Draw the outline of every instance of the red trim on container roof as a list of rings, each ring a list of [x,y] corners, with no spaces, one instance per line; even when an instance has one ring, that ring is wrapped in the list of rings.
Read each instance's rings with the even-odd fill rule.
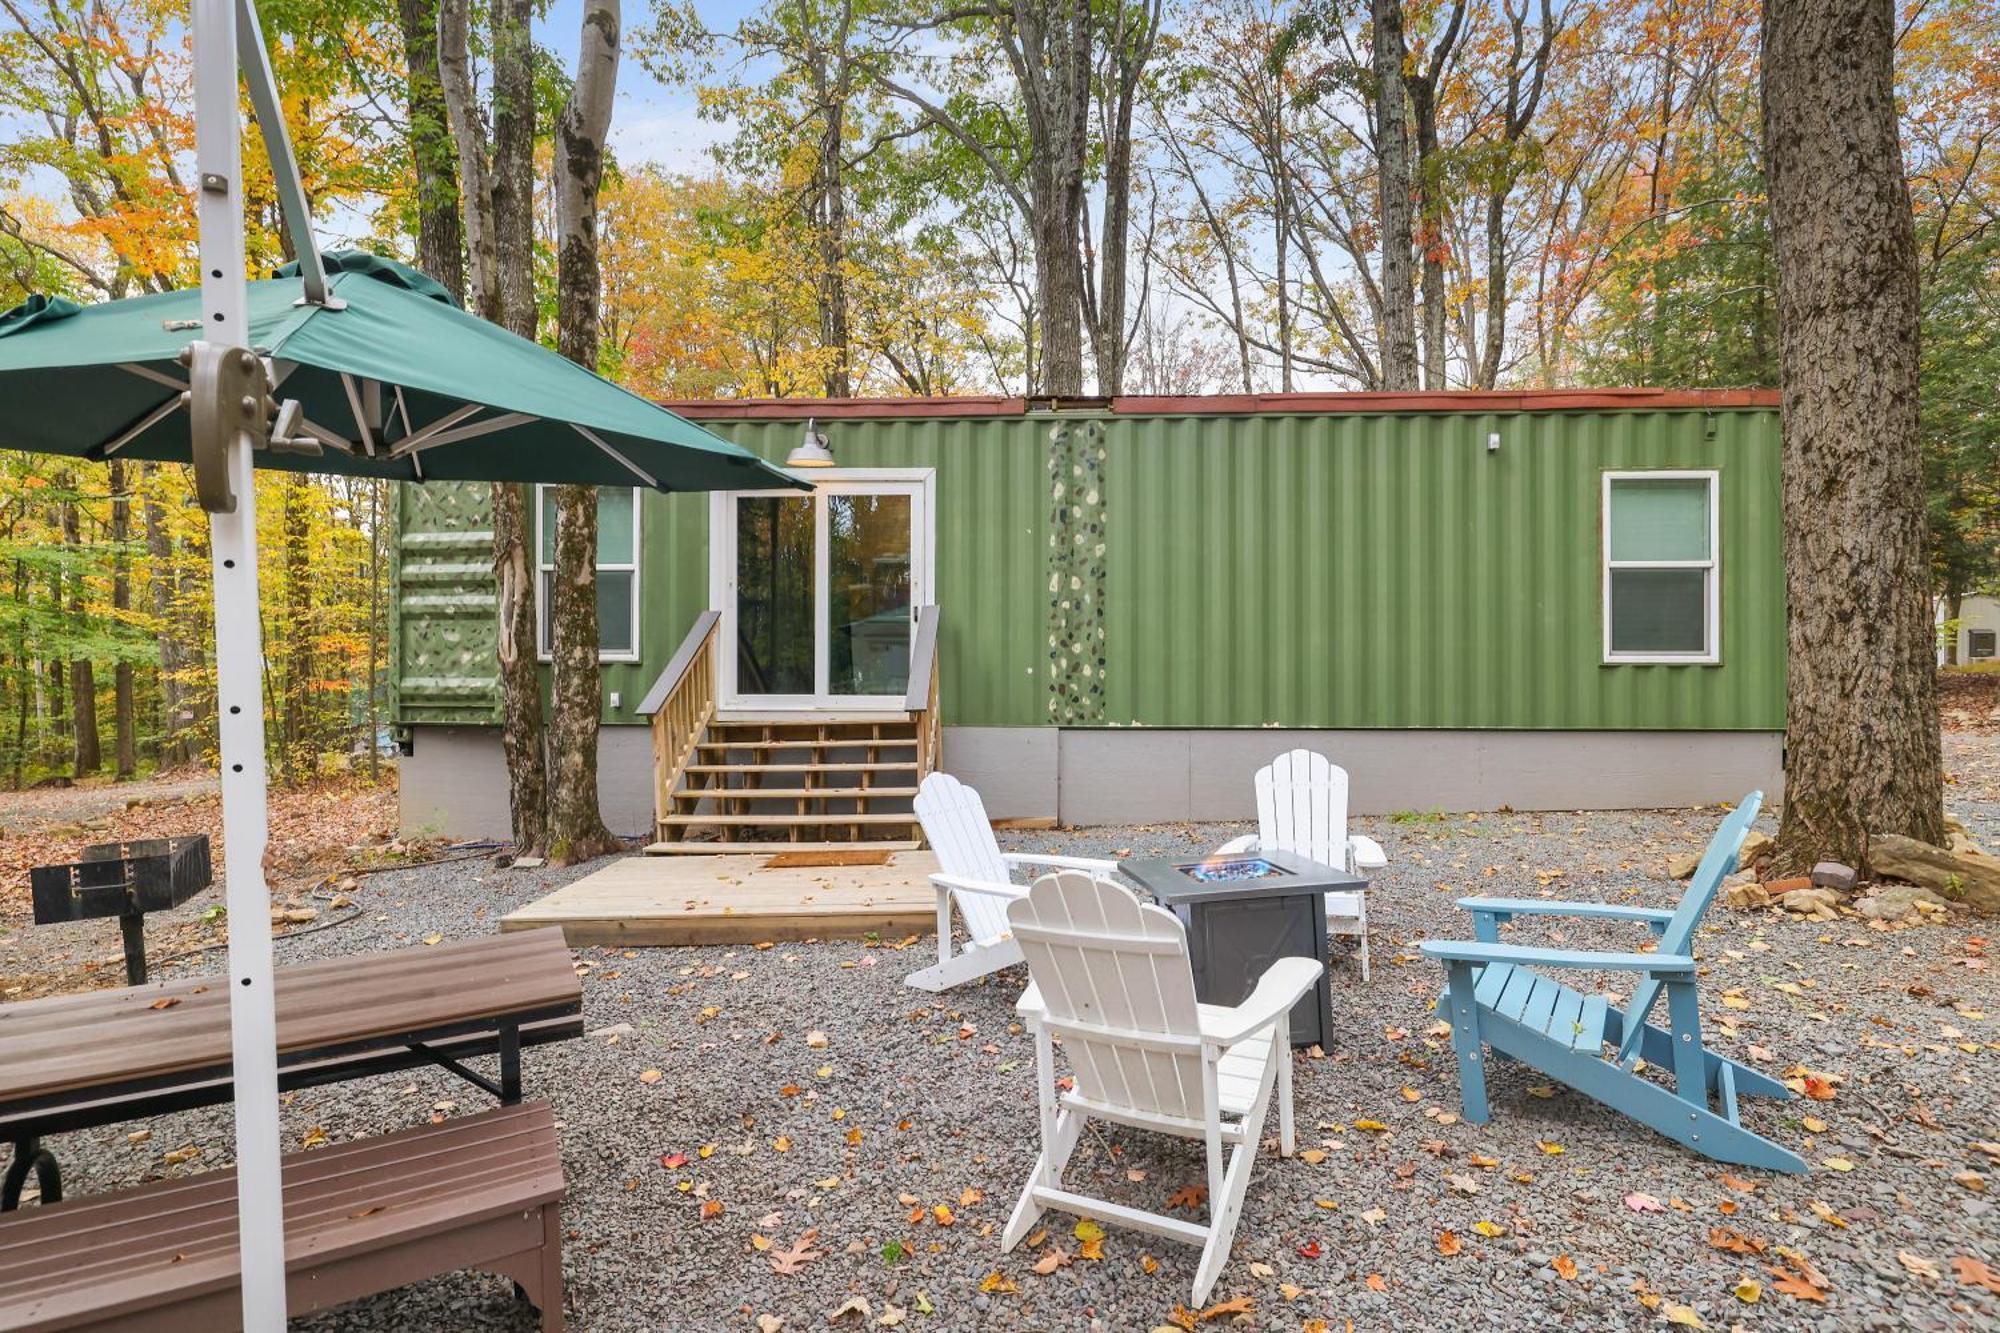
[[[1131,395],[1108,399],[1109,411],[1124,416],[1324,415],[1374,413],[1503,413],[1548,411],[1777,409],[1780,399],[1777,389],[1578,388],[1547,390],[1404,392],[1324,392],[1166,396]],[[1030,411],[1031,399],[1003,396],[662,400],[662,406],[695,421],[839,419],[983,418],[1023,417]],[[1103,410],[1108,400],[1091,399],[1078,406]],[[1047,407],[1049,399],[1034,399],[1033,406]]]

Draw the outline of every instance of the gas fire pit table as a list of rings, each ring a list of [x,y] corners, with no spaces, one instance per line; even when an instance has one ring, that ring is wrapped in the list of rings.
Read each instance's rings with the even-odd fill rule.
[[[1293,1046],[1327,1045],[1331,1034],[1329,960],[1324,895],[1328,892],[1364,892],[1369,881],[1288,852],[1262,852],[1177,858],[1137,858],[1120,862],[1120,873],[1141,886],[1185,923],[1198,1000],[1227,1007],[1245,1000],[1270,962],[1286,956],[1312,957],[1322,965],[1315,991],[1300,999],[1290,1015]]]

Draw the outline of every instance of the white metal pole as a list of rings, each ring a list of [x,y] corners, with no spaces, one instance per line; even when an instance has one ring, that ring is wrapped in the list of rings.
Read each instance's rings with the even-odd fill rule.
[[[237,499],[233,513],[210,513],[215,612],[232,1046],[243,1327],[247,1333],[281,1333],[287,1323],[272,951],[263,859],[267,842],[266,773],[261,695],[254,480],[250,447],[239,435],[228,445],[228,474]],[[203,341],[249,347],[238,90],[237,19],[234,0],[193,0],[192,23],[196,62],[196,122]]]

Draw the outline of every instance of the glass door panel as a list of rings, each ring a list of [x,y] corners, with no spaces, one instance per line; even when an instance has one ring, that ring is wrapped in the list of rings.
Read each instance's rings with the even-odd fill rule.
[[[816,692],[815,595],[815,500],[810,495],[742,496],[735,498],[736,690],[742,695],[783,695],[812,697]]]
[[[912,584],[912,496],[905,493],[834,493],[826,495],[828,694],[838,697],[902,696],[909,685]]]

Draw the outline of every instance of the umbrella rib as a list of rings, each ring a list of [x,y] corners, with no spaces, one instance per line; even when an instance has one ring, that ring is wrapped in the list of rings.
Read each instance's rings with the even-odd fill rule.
[[[144,365],[136,363],[120,363],[119,368],[139,377],[153,381],[179,391],[186,391],[189,387],[187,382]]]
[[[483,410],[483,404],[472,403],[461,405],[417,431],[409,432],[407,410],[405,410],[406,433],[403,439],[390,449],[389,457],[396,458],[421,448],[439,434]]]
[[[458,442],[537,420],[532,414],[518,413],[506,413],[499,416],[451,429],[437,428],[421,437],[400,442],[391,453],[392,459],[420,450]]]
[[[102,448],[101,457],[108,457],[124,447],[182,405],[182,399],[178,396],[168,398]]]
[[[358,429],[359,437],[363,448],[368,457],[373,458],[376,452],[373,431],[364,411],[354,378],[350,373],[342,372],[340,376],[344,391]]]
[[[322,444],[351,455],[355,452],[353,443],[327,428],[301,416],[300,426],[304,431]]]
[[[648,486],[660,490],[658,481],[634,464],[590,429],[580,424],[571,422],[572,428],[632,473]]]

